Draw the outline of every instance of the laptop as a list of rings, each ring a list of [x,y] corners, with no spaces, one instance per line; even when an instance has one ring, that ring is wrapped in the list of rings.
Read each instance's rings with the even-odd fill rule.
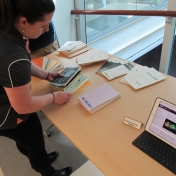
[[[167,101],[160,98],[156,98],[156,99],[151,112],[144,130],[132,143],[135,146],[168,169],[175,174],[176,174],[176,105],[173,104]]]

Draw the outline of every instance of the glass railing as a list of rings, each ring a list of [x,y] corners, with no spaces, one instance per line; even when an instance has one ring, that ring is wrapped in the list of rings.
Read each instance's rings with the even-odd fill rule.
[[[166,3],[169,1],[165,0],[85,0],[85,10],[146,10],[157,9],[157,7],[164,3]],[[92,36],[107,30],[124,22],[126,22],[134,16],[128,15],[130,16],[124,15],[87,15],[86,18],[86,30],[87,38],[92,37]]]
[[[78,39],[88,43],[91,47],[101,49],[106,51],[109,53],[117,56],[149,67],[153,67],[156,69],[173,76],[176,77],[176,73],[175,69],[176,65],[176,30],[174,36],[174,25],[176,21],[175,17],[171,15],[157,15],[156,10],[162,10],[175,11],[176,4],[175,0],[84,0],[86,1],[79,0],[75,0],[76,4],[76,10],[87,10],[88,15],[79,15],[79,13],[75,16],[77,27],[77,35]],[[136,16],[132,15],[102,15],[104,10],[117,10],[121,14],[136,14]],[[137,10],[142,11],[147,11],[151,12],[151,16],[146,13],[146,15],[141,16],[141,11],[140,13],[132,12]],[[89,10],[100,10],[100,15],[90,15]],[[171,39],[173,34],[174,40]],[[130,9],[132,13],[128,13]],[[128,12],[125,12],[126,9]]]

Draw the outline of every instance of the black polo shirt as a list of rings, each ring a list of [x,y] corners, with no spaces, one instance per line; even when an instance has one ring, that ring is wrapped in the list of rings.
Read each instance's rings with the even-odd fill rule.
[[[15,128],[17,125],[17,118],[21,118],[24,122],[30,115],[31,114],[18,114],[11,106],[8,98],[6,93],[4,89],[4,87],[9,88],[21,86],[26,84],[30,82],[31,80],[31,62],[30,57],[27,53],[25,49],[25,41],[23,40],[23,36],[14,28],[7,34],[5,33],[0,30],[0,130],[7,129]]]

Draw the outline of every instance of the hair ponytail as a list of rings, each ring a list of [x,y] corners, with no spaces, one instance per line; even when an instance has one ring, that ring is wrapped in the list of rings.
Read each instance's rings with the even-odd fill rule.
[[[2,30],[6,32],[9,31],[13,24],[15,17],[13,2],[13,0],[0,0],[0,30]]]
[[[6,32],[8,32],[14,24],[18,16],[24,16],[27,20],[28,22],[32,24],[38,21],[40,21],[44,20],[44,15],[47,14],[54,12],[55,8],[55,6],[53,0],[0,0],[0,30],[2,30]]]

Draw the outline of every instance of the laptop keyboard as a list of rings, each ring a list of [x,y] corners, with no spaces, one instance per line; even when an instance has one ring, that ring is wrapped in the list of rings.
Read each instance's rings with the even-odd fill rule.
[[[175,174],[176,174],[176,149],[175,149],[166,143],[159,139],[153,135],[146,131],[145,131],[133,141],[132,144],[141,150],[148,155],[161,164]]]

